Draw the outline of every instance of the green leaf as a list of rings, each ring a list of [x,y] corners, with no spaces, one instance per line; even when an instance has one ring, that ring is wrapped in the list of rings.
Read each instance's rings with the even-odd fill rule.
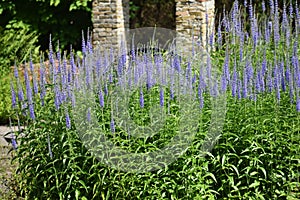
[[[249,184],[249,188],[251,188],[256,187],[260,185],[260,182],[256,180],[255,179],[254,184],[253,182],[250,186]]]
[[[226,156],[224,154],[222,157],[221,163],[222,167],[224,167]]]
[[[266,170],[262,167],[258,167],[258,169],[259,169],[263,172],[265,179],[267,179],[267,175]]]
[[[239,177],[239,172],[237,167],[234,165],[230,164],[230,168],[231,166]]]
[[[83,180],[79,180],[79,183],[83,186],[86,191],[87,193],[88,191],[88,189],[84,181]]]
[[[80,195],[80,191],[77,189],[76,188],[75,195],[76,200],[78,200]]]
[[[59,5],[60,1],[61,0],[50,0],[50,6],[55,6],[55,7]]]

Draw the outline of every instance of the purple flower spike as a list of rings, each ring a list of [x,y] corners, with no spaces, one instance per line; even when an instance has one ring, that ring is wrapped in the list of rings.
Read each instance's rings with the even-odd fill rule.
[[[30,104],[29,105],[29,109],[30,117],[32,120],[36,120],[35,119],[34,107],[32,103]]]
[[[249,12],[249,17],[252,22],[253,20],[253,10],[252,3],[251,0],[248,8]]]
[[[288,25],[288,18],[286,10],[287,9],[285,1],[283,7],[283,12],[282,16],[283,20],[282,18],[283,24],[283,28],[282,26],[283,29],[288,28],[284,26]]]
[[[298,96],[296,104],[296,108],[297,112],[300,112],[300,100],[299,96]]]
[[[12,134],[12,146],[14,150],[17,150],[18,146],[16,140],[16,138],[14,134]]]
[[[239,101],[241,98],[241,93],[242,81],[240,80],[238,80],[237,89],[237,94]]]
[[[290,19],[292,19],[294,14],[293,11],[294,13],[293,9],[293,5],[292,2],[289,6],[289,15]]]
[[[274,14],[274,9],[275,11],[274,5],[274,1],[273,0],[269,0],[270,10],[271,8],[271,14]]]
[[[25,66],[24,73],[26,87],[26,91],[27,99],[30,105],[31,104],[33,103],[32,96],[32,91],[29,78],[28,71],[26,67]]]
[[[225,76],[226,80],[228,80],[229,82],[230,78],[229,65],[229,57],[228,52],[226,53],[225,62],[223,68],[223,75]]]
[[[61,92],[60,92],[58,87],[56,84],[54,90],[55,94],[55,98],[54,101],[56,109],[59,110],[61,102]]]
[[[221,22],[218,26],[217,38],[217,42],[219,46],[222,46],[222,39],[223,41],[221,27]]]
[[[248,89],[247,91],[248,87],[247,73],[247,69],[245,67],[244,71],[243,80],[243,98],[247,98],[248,94]]]
[[[266,9],[265,2],[264,0],[262,2],[262,10],[265,14]]]
[[[11,91],[12,104],[12,108],[16,108],[17,103],[15,90],[13,86],[12,82],[10,83]]]
[[[227,88],[227,81],[225,76],[224,74],[221,78],[221,90],[223,94],[226,90]]]
[[[191,63],[189,60],[187,64],[186,72],[185,77],[186,75],[186,80],[190,80],[189,79],[191,75]]]
[[[86,46],[83,30],[82,32],[82,51],[83,55],[86,55],[87,51],[86,50]]]
[[[144,97],[142,89],[140,91],[140,107],[143,108],[144,108]]]
[[[48,57],[49,55],[49,60],[51,65],[54,65],[53,50],[52,42],[51,35],[50,33],[49,42],[49,53]]]
[[[19,83],[18,86],[18,99],[20,102],[24,101],[24,95],[22,87]]]
[[[90,122],[91,122],[91,108],[89,107],[87,111],[87,121]]]
[[[268,73],[267,79],[268,91],[271,92],[272,92],[273,88],[273,83],[272,78],[270,73]]]
[[[284,62],[281,62],[280,67],[280,79],[281,87],[284,92],[286,91],[286,86],[284,74]]]
[[[261,91],[261,89],[260,80],[261,80],[259,70],[256,75],[255,86],[257,94],[258,93],[262,92]]]
[[[66,111],[66,117],[65,115],[66,119],[66,125],[67,129],[70,129],[71,127],[71,121],[69,115],[68,111],[67,113]]]
[[[177,55],[174,57],[173,64],[174,68],[179,72],[181,69],[180,64],[180,60]]]
[[[278,71],[278,67],[276,65],[274,72],[274,86],[276,90],[276,96],[279,103],[280,100],[280,76]]]
[[[99,102],[101,107],[103,108],[104,106],[104,98],[102,90],[100,90],[99,95]]]
[[[288,66],[287,65],[285,73],[285,77],[287,82],[290,83],[291,78],[290,67]]]
[[[201,110],[204,106],[203,89],[202,91],[201,87],[199,83],[198,90],[198,96],[200,104],[200,108]]]
[[[110,125],[111,131],[113,133],[115,133],[115,123],[113,119],[112,117]]]
[[[160,106],[163,107],[164,105],[164,91],[162,87],[160,90]]]
[[[93,53],[93,50],[91,38],[91,34],[88,33],[90,32],[88,28],[87,37],[87,45],[88,51],[89,53]]]

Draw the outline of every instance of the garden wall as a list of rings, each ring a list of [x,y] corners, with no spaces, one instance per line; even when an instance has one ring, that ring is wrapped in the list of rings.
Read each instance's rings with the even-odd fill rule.
[[[99,45],[97,44],[106,45],[111,45],[115,46],[119,44],[124,33],[125,29],[129,29],[129,0],[94,0],[93,3],[92,13],[93,17],[93,45]]]
[[[214,0],[193,0],[195,1],[187,0],[176,0],[176,32],[183,35],[186,41],[191,41],[192,37],[196,40],[202,39],[202,45],[205,46],[207,36],[209,36],[212,31],[214,26],[213,22],[214,16]],[[205,16],[207,12],[207,17]],[[207,26],[209,28],[207,31]]]
[[[93,45],[101,44],[101,46],[112,45],[114,47],[118,47],[125,30],[129,28],[129,0],[93,0],[93,8],[92,12],[93,16]],[[202,44],[205,44],[207,22],[209,27],[213,28],[214,10],[214,0],[175,0],[176,4],[176,31],[181,34],[191,42],[191,36],[198,40],[200,33],[203,39]],[[206,21],[206,12],[207,14],[207,21]]]

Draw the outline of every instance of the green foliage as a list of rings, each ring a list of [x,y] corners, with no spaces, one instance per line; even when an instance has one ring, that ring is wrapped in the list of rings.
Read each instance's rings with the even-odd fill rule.
[[[3,124],[8,124],[10,112],[11,110],[11,102],[10,83],[9,72],[6,70],[2,68],[0,68],[0,125]]]
[[[15,61],[19,63],[23,63],[26,59],[29,60],[30,55],[32,55],[33,61],[37,61],[39,53],[39,46],[37,46],[38,40],[38,35],[36,32],[32,32],[27,24],[13,20],[9,22],[5,28],[0,31],[0,67],[3,68],[10,69],[10,67],[14,65]]]
[[[40,107],[38,101],[36,105],[38,111],[35,122],[30,122],[25,132],[26,137],[18,137],[19,147],[15,159],[19,164],[17,176],[23,195],[30,199],[40,198],[47,199],[147,199],[278,199],[291,196],[299,180],[298,172],[300,167],[299,154],[300,131],[298,126],[300,117],[295,111],[294,105],[289,104],[289,95],[283,95],[281,106],[277,106],[273,95],[261,96],[257,104],[249,100],[238,102],[233,98],[228,97],[228,110],[226,118],[226,122],[221,139],[212,152],[205,158],[200,154],[203,137],[207,132],[210,122],[211,107],[208,103],[203,111],[200,127],[201,132],[197,133],[196,138],[186,153],[175,162],[163,169],[143,174],[132,174],[115,170],[101,163],[89,153],[78,136],[75,127],[67,130],[64,115],[64,110],[57,112],[54,106],[53,97],[50,92],[45,101],[48,106]],[[130,148],[147,149],[152,142],[131,140]],[[120,132],[110,139],[126,147],[127,141]],[[168,136],[171,132],[163,132],[164,137],[159,139],[165,142],[169,141]],[[109,124],[110,112],[101,117]],[[49,154],[49,144],[53,155],[52,159]],[[170,124],[167,130],[171,130],[175,125]],[[207,95],[205,102],[210,101]],[[142,124],[143,118],[139,118]]]
[[[30,122],[24,133],[27,137],[18,137],[19,146],[15,160],[19,165],[17,171],[17,177],[23,196],[29,199],[41,198],[44,199],[145,199],[151,197],[150,199],[190,199],[194,197],[203,198],[213,198],[215,191],[209,186],[215,179],[214,175],[207,170],[208,162],[202,157],[198,155],[199,147],[196,142],[186,155],[182,156],[179,160],[164,169],[144,174],[137,174],[117,171],[103,164],[90,154],[85,147],[79,137],[74,126],[70,129],[67,129],[64,117],[64,108],[59,113],[55,110],[53,98],[50,92],[44,102],[48,105],[40,108],[39,103],[35,104],[38,111],[36,117],[36,121]],[[153,149],[156,145],[151,145],[151,141],[135,140],[127,148],[139,150],[150,147]],[[171,123],[166,129],[167,131],[161,135],[165,136],[159,139],[163,142],[169,142],[168,136],[175,125]],[[122,138],[120,134],[116,134],[112,139],[117,143],[127,143],[126,139]],[[49,145],[53,154],[53,158],[50,157],[49,150]],[[110,118],[109,113],[101,118]],[[201,140],[202,134],[199,134],[199,140]]]
[[[36,32],[31,32],[29,26],[21,22],[11,21],[4,29],[0,30],[0,124],[8,124],[9,115],[11,108],[11,102],[10,98],[11,94],[10,89],[10,82],[11,68],[15,62],[22,63],[29,60],[30,54],[34,62],[38,60],[39,52],[39,46],[37,46],[38,36]]]
[[[8,1],[2,0],[2,2],[0,4],[0,14],[1,14],[6,10],[12,11],[14,9],[14,5],[12,1]]]
[[[70,11],[74,10],[85,9],[87,11],[91,11],[91,9],[89,5],[90,2],[92,2],[92,0],[80,0],[75,1],[71,4],[69,9]]]
[[[53,42],[59,41],[61,46],[65,49],[70,48],[70,44],[73,44],[73,49],[80,50],[81,38],[81,31],[86,30],[92,26],[91,12],[92,4],[91,0],[64,1],[56,0],[28,0],[25,5],[24,0],[6,0],[0,4],[0,17],[4,20],[0,22],[0,26],[6,26],[8,22],[13,20],[17,22],[22,22],[29,25],[31,32],[37,32],[39,36],[39,44],[42,50],[47,50],[49,43],[49,37],[51,33]]]
[[[299,174],[297,175],[300,166],[299,153],[299,139],[298,135],[300,131],[299,127],[295,124],[299,124],[299,113],[296,113],[293,105],[289,106],[290,104],[288,95],[284,95],[281,106],[276,105],[273,95],[260,96],[257,104],[248,100],[240,102],[236,102],[230,98],[224,131],[222,137],[210,156],[209,169],[215,176],[217,180],[214,184],[213,188],[218,188],[219,197],[228,197],[225,199],[276,199],[285,198],[291,195],[291,191],[299,180]]]

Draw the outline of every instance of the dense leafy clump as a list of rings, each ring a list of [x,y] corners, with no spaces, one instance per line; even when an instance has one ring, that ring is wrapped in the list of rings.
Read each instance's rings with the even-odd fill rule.
[[[145,53],[138,56],[133,49],[130,57],[122,53],[114,63],[112,59],[115,55],[112,49],[104,53],[92,48],[90,38],[83,39],[82,58],[75,57],[72,52],[68,57],[60,51],[54,52],[50,41],[48,65],[42,60],[37,71],[31,62],[23,68],[24,76],[21,80],[17,67],[12,80],[12,103],[15,113],[26,126],[25,132],[17,135],[16,158],[19,165],[16,174],[22,195],[30,199],[200,199],[278,199],[290,197],[299,198],[300,144],[300,101],[299,92],[300,86],[299,49],[300,15],[298,5],[285,5],[280,11],[277,2],[270,1],[270,11],[266,11],[264,1],[261,7],[265,14],[256,17],[253,5],[241,6],[235,1],[232,11],[224,15],[215,34],[207,33],[210,37],[206,45],[210,46],[211,56],[203,63],[199,57],[201,48],[196,46],[193,60],[176,54],[165,58],[162,54]],[[192,130],[196,133],[187,150],[172,163],[162,162],[159,169],[138,173],[115,167],[96,157],[91,147],[100,148],[101,135],[88,143],[83,142],[95,134],[90,127],[95,124],[99,125],[103,134],[117,146],[131,152],[153,152],[166,146],[179,131],[180,126],[192,125],[181,121],[185,110],[192,118],[196,116],[196,126],[186,127],[185,131]],[[213,124],[214,107],[222,96],[226,97],[226,106],[219,113],[226,112],[225,122],[218,142],[210,152],[204,152],[202,145]],[[128,126],[122,126],[122,108],[121,100],[128,101],[129,115],[137,125],[147,127],[155,119],[165,116],[165,120],[156,135],[145,137],[134,137],[134,131]],[[122,96],[122,91],[129,91],[137,85],[136,90],[129,95]],[[182,93],[192,98],[183,98],[176,93],[178,85]],[[137,170],[142,170],[144,162],[134,163]],[[111,152],[110,156],[117,160],[118,152]],[[114,91],[119,88],[118,99]],[[139,85],[139,80],[144,80],[145,84]],[[191,114],[188,109],[195,106]],[[155,112],[151,112],[154,106]]]
[[[38,36],[36,32],[31,32],[29,26],[21,22],[18,23],[12,20],[3,30],[0,26],[0,97],[1,101],[0,106],[0,124],[8,124],[9,118],[9,113],[11,109],[10,90],[10,80],[9,75],[11,72],[11,68],[16,62],[21,63],[28,61],[30,57],[35,61],[38,60],[39,54],[39,46],[37,46]]]

